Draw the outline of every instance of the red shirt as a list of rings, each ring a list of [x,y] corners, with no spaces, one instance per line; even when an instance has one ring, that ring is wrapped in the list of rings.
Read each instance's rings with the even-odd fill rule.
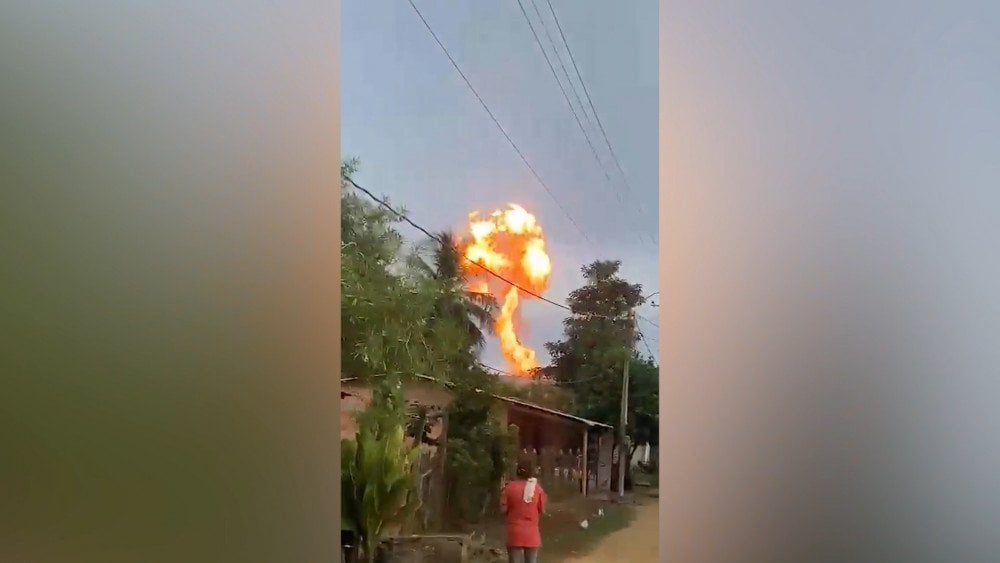
[[[534,497],[530,503],[524,502],[523,495],[527,480],[517,480],[507,484],[503,492],[502,501],[506,507],[507,546],[512,547],[537,548],[541,547],[541,540],[539,526],[540,515],[544,510],[546,497],[540,483],[536,483]]]

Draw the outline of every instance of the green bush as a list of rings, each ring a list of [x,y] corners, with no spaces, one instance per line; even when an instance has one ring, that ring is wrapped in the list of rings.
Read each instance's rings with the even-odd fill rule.
[[[449,423],[446,460],[448,488],[448,505],[451,509],[450,518],[458,522],[472,523],[480,521],[490,508],[498,504],[501,483],[510,468],[516,446],[517,428],[504,429],[490,412],[490,399],[481,399],[482,393],[476,397],[460,395],[449,409]]]
[[[415,468],[420,452],[419,447],[406,448],[404,441],[404,426],[392,389],[386,386],[376,394],[373,403],[359,419],[359,430],[354,441],[342,439],[342,527],[357,534],[368,562],[374,562],[378,545],[391,527],[404,525],[419,509]]]

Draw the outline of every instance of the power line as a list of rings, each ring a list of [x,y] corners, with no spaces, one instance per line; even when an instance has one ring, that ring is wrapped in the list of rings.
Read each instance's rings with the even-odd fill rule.
[[[441,238],[415,222],[405,214],[395,209],[385,200],[376,196],[369,190],[356,183],[351,177],[346,175],[342,177],[355,188],[403,221],[433,240],[443,245],[447,244]],[[535,298],[569,312],[572,315],[579,315],[570,307],[547,298],[512,281],[484,265],[467,257],[463,254],[460,254],[456,248],[446,245],[462,259],[478,267],[487,273]],[[600,318],[612,321],[624,320],[620,317],[609,317],[605,315],[589,314],[583,314],[582,316],[592,318]],[[654,322],[639,316],[649,323],[658,327]]]
[[[584,378],[573,380],[565,380],[549,379],[558,386],[565,385],[569,385],[587,382],[605,378],[609,375],[607,374],[601,374],[601,375]],[[476,363],[481,367],[499,374],[511,377],[521,377],[477,361]]]
[[[568,94],[562,83],[533,23],[524,6],[522,0],[517,0],[519,8],[546,63],[584,138],[598,167],[604,176],[610,189],[619,203],[625,211],[625,202],[620,191],[616,187],[604,164]],[[553,39],[535,0],[530,0],[538,18],[539,24],[552,47],[553,55],[561,68],[574,97],[579,105],[585,120],[590,122],[584,105],[578,94],[571,78]],[[646,242],[638,232],[636,233],[640,242]]]
[[[591,240],[550,189],[527,159],[521,150],[503,127],[495,115],[475,88],[445,46],[438,37],[423,15],[412,0],[407,0],[434,40],[444,53],[470,90],[480,103],[491,119],[537,181],[545,190],[562,212],[587,242],[592,244]]]
[[[591,123],[585,107],[563,61],[563,58],[559,55],[559,51],[549,31],[549,26],[545,22],[537,3],[535,0],[530,0],[541,25],[549,42],[552,47],[560,66],[573,94],[574,98],[581,109],[585,121],[589,124]]]
[[[570,99],[557,74],[549,56],[542,43],[523,5],[522,0],[517,0],[521,12],[546,62],[548,67],[558,86],[574,118],[585,138],[591,150],[595,160],[601,169],[610,185],[611,179],[600,160],[599,156]],[[554,43],[542,21],[542,26],[554,48]],[[621,203],[622,200],[620,194],[616,190],[615,195]],[[540,12],[538,12],[537,5],[533,3],[536,11],[541,22]],[[556,51],[556,57],[562,66],[562,63]],[[585,109],[581,102],[581,109]]]
[[[656,358],[656,355],[652,351],[649,345],[646,336],[642,332],[642,331],[637,328],[637,332],[639,336],[639,338],[644,344],[647,351],[652,358]]]
[[[659,328],[658,324],[641,315],[637,315],[637,317],[654,327]]]
[[[555,22],[561,38],[566,48],[578,79],[581,85],[590,108],[593,114],[611,155],[622,177],[627,189],[632,193],[632,188],[608,137],[605,129],[601,121],[585,83],[569,44],[567,40],[558,17],[550,0],[546,0],[548,6]],[[639,206],[640,210],[643,208]]]
[[[555,380],[557,385],[572,385],[594,381],[601,379],[608,379],[610,374],[600,374],[602,375],[593,376],[579,379],[562,381],[558,380]],[[611,377],[615,376],[612,373]]]
[[[349,177],[344,178],[353,186],[364,193],[370,198],[391,212],[403,221],[420,231],[430,238],[442,244],[445,244],[440,237],[433,234],[429,231],[416,223],[404,214],[395,209],[385,201],[377,197],[371,192],[357,183]],[[551,300],[529,289],[523,287],[519,285],[480,263],[470,259],[463,254],[460,254],[461,258],[470,263],[475,265],[491,275],[524,292],[550,304],[571,312],[573,311],[567,306]],[[457,249],[453,250],[458,254]]]
[[[628,183],[627,179],[608,138],[605,130],[594,105],[591,97],[579,69],[569,44],[566,38],[560,22],[550,0],[546,0],[552,14],[561,38],[566,48],[575,71],[589,105],[608,147],[625,182],[630,191],[631,187]]]

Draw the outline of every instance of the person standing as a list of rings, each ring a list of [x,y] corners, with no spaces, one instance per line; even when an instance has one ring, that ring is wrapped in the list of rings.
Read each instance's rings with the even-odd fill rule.
[[[501,496],[501,509],[506,517],[507,546],[509,563],[537,563],[539,550],[541,546],[541,537],[539,523],[541,514],[545,511],[546,495],[536,478],[532,476],[531,468],[526,463],[519,463],[516,472],[517,479],[506,485]]]

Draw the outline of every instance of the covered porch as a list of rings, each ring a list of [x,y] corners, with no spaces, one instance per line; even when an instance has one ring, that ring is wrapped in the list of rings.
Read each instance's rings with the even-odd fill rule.
[[[613,445],[613,427],[555,410],[507,397],[497,397],[503,406],[501,417],[506,425],[517,425],[519,459],[530,462],[537,469],[537,476],[545,489],[556,497],[577,494],[587,495],[611,492],[611,457]]]

